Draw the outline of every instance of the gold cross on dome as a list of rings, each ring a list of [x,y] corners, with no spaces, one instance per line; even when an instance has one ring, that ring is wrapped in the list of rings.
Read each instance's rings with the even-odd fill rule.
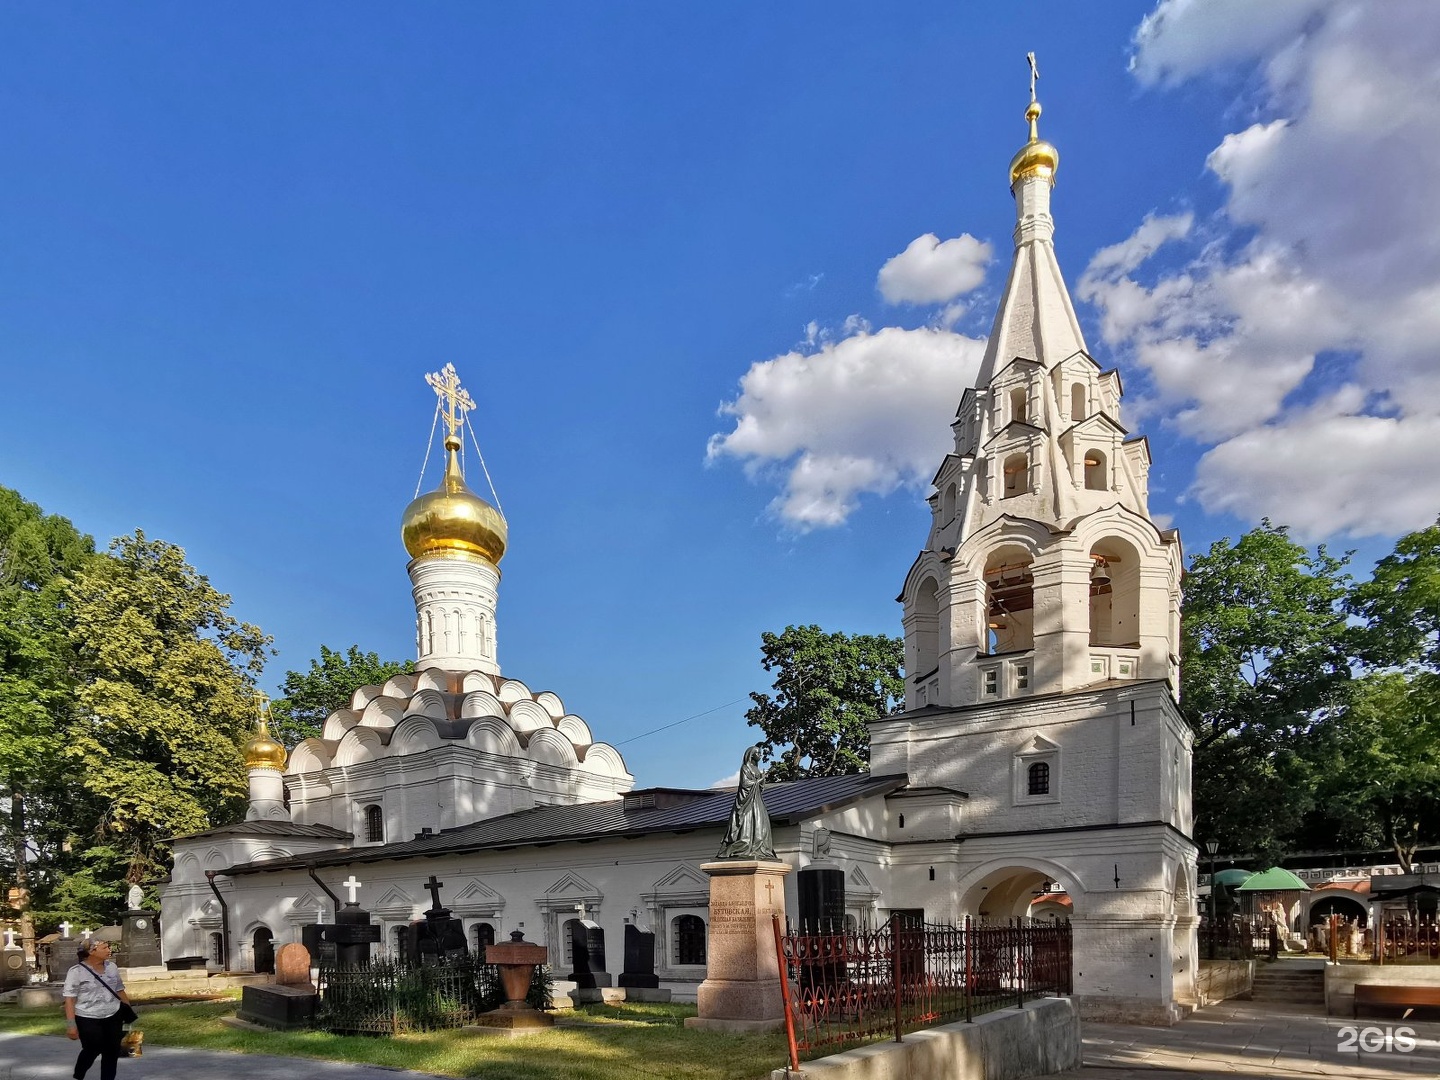
[[[475,403],[468,393],[461,385],[453,364],[447,363],[439,373],[427,373],[426,381],[434,390],[444,407],[444,417],[449,435],[456,436],[464,423],[466,413],[475,407]]]
[[[1027,54],[1027,60],[1030,70],[1030,98],[1031,102],[1036,102],[1036,83],[1039,77],[1036,55],[1033,51]]]

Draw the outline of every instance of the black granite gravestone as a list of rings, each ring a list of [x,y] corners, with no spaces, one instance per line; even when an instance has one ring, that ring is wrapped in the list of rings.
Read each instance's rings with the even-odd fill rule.
[[[121,929],[121,939],[116,950],[116,961],[119,966],[129,968],[161,965],[162,960],[159,931],[155,912],[133,909],[125,913]]]
[[[845,928],[845,881],[843,871],[839,868],[820,866],[808,866],[797,873],[798,911],[801,933],[842,933]]]
[[[567,977],[581,990],[613,986],[612,977],[606,969],[604,931],[599,925],[589,920],[576,919],[571,924],[572,957],[574,969]]]
[[[624,928],[624,963],[623,970],[618,979],[618,986],[626,988],[659,988],[659,979],[655,972],[655,935],[627,922]]]
[[[302,927],[302,942],[319,966],[359,967],[369,963],[371,944],[381,941],[381,926],[370,923],[370,912],[348,903],[336,913],[336,924],[310,924]]]
[[[71,965],[77,962],[77,939],[67,936],[56,938],[45,946],[44,955],[47,981],[62,983]]]
[[[17,945],[0,948],[0,991],[25,986],[29,981],[30,971],[23,948]]]
[[[411,924],[407,944],[408,959],[411,963],[436,964],[468,955],[469,950],[461,920],[453,918],[449,909],[442,907],[439,891],[445,885],[432,874],[423,886],[432,894],[432,907],[424,913],[424,921]]]

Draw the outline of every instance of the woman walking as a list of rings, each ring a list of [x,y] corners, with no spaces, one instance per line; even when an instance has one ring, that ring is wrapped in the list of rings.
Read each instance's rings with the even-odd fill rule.
[[[66,975],[63,992],[65,1013],[68,1021],[67,1038],[80,1041],[81,1048],[73,1073],[75,1080],[82,1080],[96,1057],[101,1059],[100,1080],[115,1080],[117,1059],[121,1056],[121,1042],[124,1017],[134,1017],[118,968],[111,960],[111,945],[105,940],[90,940],[78,948],[79,962],[71,967]]]

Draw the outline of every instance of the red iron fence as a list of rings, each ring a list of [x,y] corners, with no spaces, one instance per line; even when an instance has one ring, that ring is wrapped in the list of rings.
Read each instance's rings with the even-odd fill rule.
[[[1431,962],[1440,961],[1440,925],[1432,921],[1414,921],[1399,919],[1387,919],[1379,924],[1378,933],[1367,931],[1367,941],[1373,959],[1381,963],[1412,962]]]
[[[976,1013],[1011,1006],[1048,994],[1070,994],[1072,987],[1072,938],[1070,924],[1017,920],[1002,924],[973,923],[968,916],[963,926],[918,923],[898,915],[877,930],[810,934],[782,927],[778,915],[774,919],[775,944],[786,991],[785,1012],[792,1068],[799,1070],[799,1051],[892,1037],[899,1042],[904,1031],[962,1019],[970,1021]]]

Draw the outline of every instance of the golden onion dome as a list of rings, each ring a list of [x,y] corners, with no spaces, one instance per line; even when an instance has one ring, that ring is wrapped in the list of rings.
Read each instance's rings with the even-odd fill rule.
[[[412,559],[427,556],[478,556],[497,566],[507,548],[508,528],[502,513],[466,487],[459,460],[460,438],[452,434],[445,438],[447,461],[442,484],[435,490],[419,496],[405,510],[402,521],[402,540]]]
[[[284,747],[272,738],[268,730],[268,722],[262,717],[255,735],[244,744],[243,753],[246,768],[270,768],[283,771],[287,758],[287,753]]]
[[[1013,158],[1010,167],[1010,182],[1012,189],[1019,180],[1033,176],[1040,176],[1053,183],[1059,160],[1058,150],[1051,144],[1038,137],[1038,119],[1041,114],[1041,105],[1033,100],[1027,108],[1025,116],[1030,125],[1030,139]]]

